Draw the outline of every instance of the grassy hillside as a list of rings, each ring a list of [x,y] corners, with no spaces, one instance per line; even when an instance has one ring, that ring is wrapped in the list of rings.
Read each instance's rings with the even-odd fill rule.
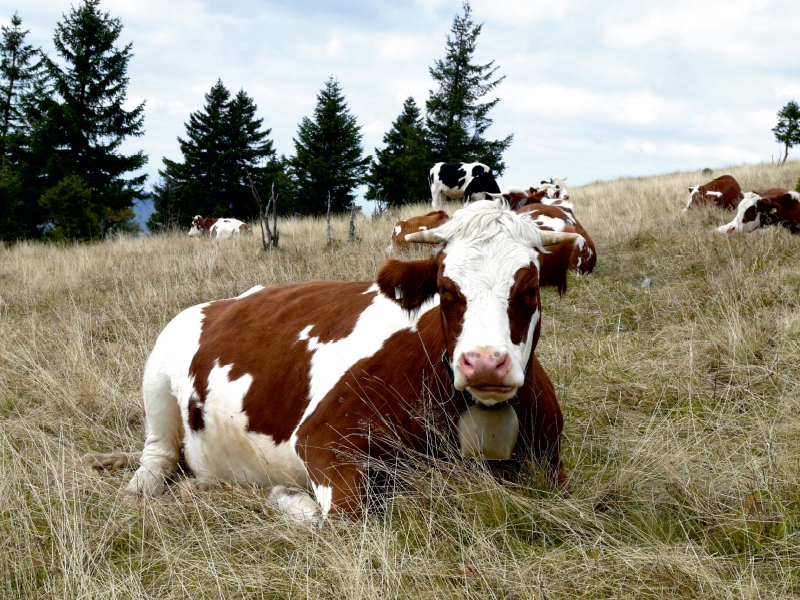
[[[742,236],[713,234],[712,228],[730,220],[731,214],[710,208],[682,215],[687,186],[711,179],[697,172],[596,183],[571,190],[578,217],[597,243],[600,260],[591,277],[571,277],[566,298],[544,291],[543,330],[537,352],[556,385],[566,422],[564,453],[574,490],[568,499],[549,487],[533,469],[518,485],[499,485],[477,464],[444,463],[435,469],[409,459],[398,471],[395,486],[363,523],[335,523],[319,531],[291,522],[271,509],[259,489],[219,489],[186,498],[176,493],[138,505],[125,500],[120,490],[131,473],[117,473],[101,479],[89,476],[77,461],[86,451],[141,450],[144,435],[139,387],[143,364],[161,328],[183,308],[202,301],[236,295],[254,285],[322,279],[370,280],[383,262],[395,215],[357,221],[359,241],[348,245],[346,220],[334,223],[335,247],[325,247],[324,221],[304,220],[282,223],[280,250],[263,253],[258,236],[219,244],[173,235],[61,247],[27,243],[0,249],[0,597],[49,598],[379,598],[410,597],[540,598],[615,597],[779,598],[800,596],[800,238],[778,229]],[[793,187],[800,176],[800,161],[780,167],[761,165],[727,169],[746,188]],[[403,217],[428,211],[428,207],[403,208]]]

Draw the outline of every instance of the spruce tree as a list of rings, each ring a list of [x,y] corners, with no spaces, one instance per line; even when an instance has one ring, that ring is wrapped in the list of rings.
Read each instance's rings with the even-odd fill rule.
[[[24,113],[22,104],[42,75],[41,50],[25,43],[25,38],[30,31],[21,29],[22,21],[17,12],[11,19],[11,27],[2,26],[2,39],[0,43],[0,125],[2,137],[0,151],[0,156],[6,156],[6,141],[9,135],[22,132],[25,127]]]
[[[800,106],[796,101],[792,100],[785,105],[777,114],[778,118],[778,123],[772,130],[778,142],[784,145],[784,155],[781,164],[785,163],[788,157],[788,151],[792,147],[800,144]]]
[[[468,1],[463,4],[463,15],[455,15],[450,35],[446,37],[446,55],[444,59],[435,61],[435,66],[428,69],[438,89],[432,90],[426,104],[427,113],[426,124],[435,162],[480,162],[489,166],[498,176],[505,168],[501,155],[510,146],[513,136],[493,141],[485,139],[484,135],[493,122],[488,116],[489,111],[496,106],[500,99],[495,98],[486,102],[479,102],[483,97],[493,92],[505,78],[494,78],[499,67],[494,66],[494,61],[481,65],[472,64],[482,26],[471,21],[471,8]]]
[[[179,223],[186,225],[195,214],[219,217],[228,216],[245,219],[255,216],[258,210],[249,186],[248,173],[262,196],[276,178],[280,168],[269,136],[272,129],[262,129],[263,119],[256,118],[257,107],[252,98],[242,89],[234,97],[219,79],[206,95],[204,108],[191,114],[186,126],[186,139],[177,138],[184,160],[179,162],[163,158],[165,168],[160,172],[164,183],[154,189],[156,213],[151,220],[154,224],[165,223],[180,212]]]
[[[402,111],[383,138],[385,146],[382,150],[376,148],[367,181],[369,188],[365,196],[368,199],[382,199],[392,206],[408,203],[418,202],[429,197],[428,174],[432,161],[431,153],[426,136],[420,111],[413,98],[409,97],[405,100]]]
[[[350,113],[338,82],[331,76],[319,92],[313,118],[303,117],[294,140],[295,154],[290,160],[290,174],[293,186],[293,209],[300,214],[324,214],[327,209],[327,199],[330,192],[332,212],[348,211],[354,199],[354,189],[364,182],[366,173],[371,157],[363,157],[362,136],[355,117]]]
[[[48,189],[65,189],[74,183],[70,176],[78,175],[91,191],[93,204],[101,214],[103,231],[134,228],[132,205],[138,199],[144,198],[143,184],[147,175],[125,176],[145,165],[147,158],[142,151],[127,156],[120,152],[120,146],[126,138],[143,136],[144,102],[127,111],[124,107],[129,79],[127,74],[128,64],[132,56],[132,43],[120,48],[115,46],[123,27],[121,20],[99,10],[99,0],[84,0],[77,6],[73,6],[58,24],[53,38],[56,51],[63,61],[63,67],[45,56],[44,66],[55,95],[54,99],[44,98],[36,108],[41,119],[32,126],[30,147],[33,158],[40,160]],[[87,219],[88,215],[76,215],[76,220]],[[80,212],[82,205],[75,204],[75,210]],[[55,205],[50,195],[47,205]],[[70,231],[85,231],[79,228]]]

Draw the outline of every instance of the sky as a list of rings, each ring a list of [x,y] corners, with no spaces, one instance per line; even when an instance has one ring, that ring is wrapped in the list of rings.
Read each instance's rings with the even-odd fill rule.
[[[779,149],[772,133],[777,111],[791,99],[800,99],[800,8],[795,0],[604,0],[472,0],[473,21],[484,24],[474,59],[480,64],[494,60],[505,80],[496,91],[501,100],[489,116],[495,120],[487,135],[492,140],[514,134],[514,141],[504,156],[507,167],[498,184],[526,188],[554,175],[575,186],[593,181],[777,160]],[[350,109],[361,126],[366,154],[383,145],[382,137],[400,113],[404,99],[412,95],[422,108],[433,86],[428,69],[445,54],[445,43],[454,15],[461,12],[461,0],[168,0],[102,0],[101,8],[124,23],[120,45],[132,42],[134,55],[129,65],[129,107],[146,100],[145,136],[125,141],[124,152],[144,149],[150,160],[145,169],[152,185],[164,158],[182,160],[176,137],[184,135],[190,112],[202,109],[205,94],[219,78],[233,93],[243,88],[254,100],[279,154],[293,155],[297,127],[303,116],[312,116],[319,90],[330,75],[338,79]],[[5,25],[18,10],[30,42],[54,57],[52,38],[55,26],[73,3],[56,0],[0,1],[0,19]]]

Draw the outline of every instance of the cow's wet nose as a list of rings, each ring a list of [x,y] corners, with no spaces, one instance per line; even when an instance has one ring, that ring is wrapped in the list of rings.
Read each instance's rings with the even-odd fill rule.
[[[458,365],[471,386],[500,384],[510,370],[510,359],[507,353],[493,350],[484,351],[472,351],[463,353],[459,358]]]

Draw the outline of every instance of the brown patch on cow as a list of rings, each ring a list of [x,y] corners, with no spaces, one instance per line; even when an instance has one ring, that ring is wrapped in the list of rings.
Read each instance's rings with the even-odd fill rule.
[[[203,409],[204,400],[201,402],[200,398],[194,393],[190,397],[188,404],[188,424],[191,430],[196,432],[204,429],[205,427]]]
[[[456,341],[461,334],[466,310],[466,299],[461,292],[459,286],[451,279],[439,273],[437,286],[439,290],[440,300],[441,327],[445,338],[448,356],[454,359],[454,350]]]
[[[450,219],[448,215],[445,211],[432,211],[425,215],[412,217],[405,221],[401,220],[396,222],[392,234],[392,246],[396,249],[401,250],[410,248],[414,244],[405,240],[406,235],[420,231],[434,229],[438,227]],[[399,225],[400,231],[396,232]]]
[[[243,224],[239,226],[239,229],[240,233],[247,235],[252,235],[252,228],[247,224],[243,223]]]
[[[379,271],[376,280],[382,293],[396,302],[406,310],[416,310],[427,300],[434,296],[438,292],[437,283],[438,272],[440,268],[441,252],[426,260],[408,261],[388,260]]]
[[[333,341],[351,333],[360,314],[373,299],[375,294],[364,294],[370,283],[312,282],[305,284],[295,284],[271,286],[245,297],[215,302],[205,307],[199,348],[192,361],[189,372],[193,377],[199,405],[205,402],[210,371],[216,363],[221,367],[231,364],[230,381],[249,373],[253,381],[243,401],[243,408],[249,419],[249,430],[271,436],[277,444],[288,440],[307,406],[311,354],[306,341],[299,340],[299,333],[310,324],[314,326],[321,341]],[[314,307],[308,306],[311,298],[318,302]]]
[[[531,266],[517,271],[509,296],[509,305],[507,310],[510,324],[511,342],[516,345],[526,342],[531,319],[534,312],[540,308],[539,283],[538,271],[532,263]]]

